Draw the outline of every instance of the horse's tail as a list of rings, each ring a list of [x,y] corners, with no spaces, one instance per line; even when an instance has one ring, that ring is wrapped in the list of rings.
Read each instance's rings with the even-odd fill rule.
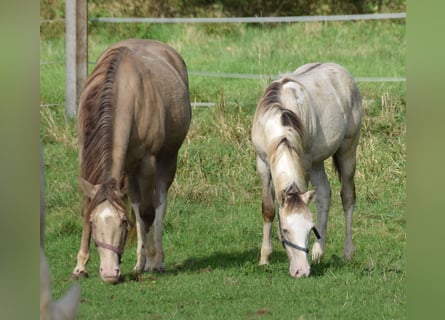
[[[341,169],[337,153],[332,156],[333,162],[334,170],[337,175],[340,182],[341,182]]]

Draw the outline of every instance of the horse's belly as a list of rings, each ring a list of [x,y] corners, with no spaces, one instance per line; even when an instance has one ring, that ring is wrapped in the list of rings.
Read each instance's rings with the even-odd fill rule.
[[[334,134],[328,136],[324,135],[320,135],[315,138],[312,144],[311,153],[312,163],[318,163],[323,161],[330,157],[337,151],[341,144],[344,138],[344,133],[345,132],[341,131]]]

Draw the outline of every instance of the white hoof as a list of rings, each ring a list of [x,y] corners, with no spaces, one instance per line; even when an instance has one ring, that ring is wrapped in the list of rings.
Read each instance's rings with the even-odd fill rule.
[[[138,264],[136,264],[133,269],[134,271],[134,272],[138,273],[142,273],[144,270],[143,266],[142,266]]]
[[[259,263],[257,263],[261,266],[264,265],[268,265],[269,263],[268,259],[260,259]]]
[[[319,263],[324,254],[323,250],[318,242],[315,242],[312,249],[312,261],[316,263]]]

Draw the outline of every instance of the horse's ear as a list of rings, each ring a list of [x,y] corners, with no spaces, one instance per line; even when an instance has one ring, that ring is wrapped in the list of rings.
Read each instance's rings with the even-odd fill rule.
[[[93,185],[84,179],[82,178],[79,179],[81,190],[83,191],[84,195],[88,197],[89,199],[93,199],[95,196],[100,187],[100,185]]]
[[[307,205],[308,205],[313,198],[316,192],[316,190],[311,190],[304,193],[300,194],[300,196],[303,202]]]

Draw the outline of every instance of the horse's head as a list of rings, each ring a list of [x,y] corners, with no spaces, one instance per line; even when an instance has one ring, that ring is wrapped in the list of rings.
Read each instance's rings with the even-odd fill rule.
[[[123,207],[119,205],[121,196],[120,192],[113,186],[99,185],[92,185],[83,180],[81,184],[85,195],[91,200],[90,220],[91,226],[91,235],[96,246],[100,257],[100,274],[102,279],[107,282],[114,283],[118,281],[121,274],[120,269],[120,263],[126,240],[128,225],[128,221]]]
[[[288,256],[290,265],[289,270],[291,276],[299,278],[303,276],[309,276],[310,272],[310,266],[307,258],[310,233],[313,229],[318,238],[318,233],[315,228],[312,214],[308,206],[313,196],[315,191],[309,191],[301,194],[292,188],[284,190],[281,194],[281,201],[278,218],[279,220],[279,236]]]

